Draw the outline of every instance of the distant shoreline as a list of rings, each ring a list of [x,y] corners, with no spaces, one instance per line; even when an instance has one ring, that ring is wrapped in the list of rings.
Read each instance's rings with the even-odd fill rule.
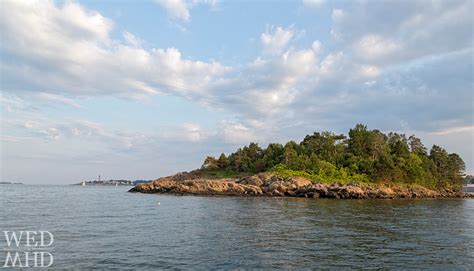
[[[463,186],[462,190],[464,191],[462,192],[469,193],[474,193],[474,184],[468,184],[465,186]]]
[[[134,185],[133,182],[126,180],[109,180],[107,181],[85,181],[73,184],[71,185],[78,186],[132,186]]]
[[[134,186],[143,183],[149,182],[152,180],[138,180],[134,181],[126,180],[109,180],[99,181],[93,180],[95,181],[84,181],[77,183],[71,185],[76,186]]]

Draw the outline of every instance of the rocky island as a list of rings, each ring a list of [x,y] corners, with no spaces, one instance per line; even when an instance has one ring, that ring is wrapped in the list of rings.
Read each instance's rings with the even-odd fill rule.
[[[463,160],[455,153],[450,154],[441,147],[434,145],[429,153],[417,137],[394,133],[384,134],[377,130],[368,130],[366,126],[359,124],[349,131],[349,136],[339,135],[330,132],[316,133],[306,136],[300,144],[291,141],[284,145],[272,143],[265,149],[261,149],[255,142],[227,156],[222,153],[218,159],[210,156],[206,158],[201,169],[180,173],[135,186],[129,192],[172,194],[179,195],[236,196],[300,197],[311,198],[357,199],[432,198],[459,198],[473,196],[462,191],[464,164]]]
[[[458,198],[467,197],[471,196],[461,191],[447,188],[434,190],[415,185],[387,184],[382,183],[369,185],[353,182],[344,184],[335,182],[330,184],[311,180],[306,178],[297,176],[284,178],[270,173],[262,173],[250,176],[232,179],[209,179],[200,177],[198,172],[194,171],[189,173],[185,172],[171,176],[160,178],[152,182],[140,184],[132,188],[129,192],[154,193],[181,195],[231,196],[255,196],[288,197],[323,198],[346,199],[363,199],[378,198],[383,199],[406,198]]]

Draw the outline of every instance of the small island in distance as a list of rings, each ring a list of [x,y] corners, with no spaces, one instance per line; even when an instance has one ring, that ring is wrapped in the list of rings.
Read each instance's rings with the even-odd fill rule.
[[[329,132],[316,133],[306,136],[300,144],[292,141],[285,144],[271,143],[264,150],[254,142],[227,156],[223,153],[217,158],[208,155],[200,169],[160,178],[152,182],[137,185],[129,192],[156,193],[166,193],[182,195],[219,195],[242,196],[275,196],[352,199],[379,198],[417,198],[460,197],[473,196],[463,192],[465,163],[458,154],[449,152],[434,144],[429,151],[423,144],[421,140],[413,135],[408,137],[403,134],[391,133],[385,134],[378,130],[368,130],[366,125],[358,124],[346,135]]]
[[[24,183],[18,182],[14,182],[2,181],[1,180],[0,185],[4,184],[2,185],[9,184],[21,185]]]

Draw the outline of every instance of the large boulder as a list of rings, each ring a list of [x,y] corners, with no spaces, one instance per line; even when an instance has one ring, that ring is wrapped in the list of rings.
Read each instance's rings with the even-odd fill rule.
[[[339,187],[337,190],[338,195],[339,193],[339,198],[346,199],[360,199],[367,198],[367,195],[366,190],[358,186],[348,185],[344,185],[346,186]]]
[[[278,196],[304,196],[306,190],[310,188],[312,184],[312,181],[302,177],[289,177],[285,179],[279,178],[275,178],[271,177],[266,184],[267,184],[263,189],[263,191],[271,195]]]
[[[240,178],[237,182],[238,183],[246,185],[252,185],[260,187],[264,185],[264,180],[262,180],[258,175],[254,175],[252,176],[248,176]]]
[[[387,187],[380,187],[373,192],[374,193],[376,198],[392,198],[396,196],[396,194],[391,188]]]
[[[141,184],[131,189],[131,192],[156,193],[186,194],[203,195],[248,195],[257,196],[263,194],[263,193],[260,187],[253,185],[240,184],[231,179],[214,180],[202,179],[193,179],[189,180],[178,178],[179,179],[167,178],[162,178],[146,184]]]

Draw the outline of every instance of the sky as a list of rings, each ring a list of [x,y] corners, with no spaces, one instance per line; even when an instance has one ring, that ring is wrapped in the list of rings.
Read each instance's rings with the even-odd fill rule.
[[[318,131],[346,133],[359,122],[385,132],[394,131],[420,137],[428,148],[435,144],[462,155],[469,173],[474,173],[473,2],[468,0],[432,1],[425,0],[377,1],[326,1],[322,0],[278,1],[171,0],[167,1],[19,1],[1,0],[0,5],[0,53],[1,181],[32,183],[67,184],[96,179],[99,174],[105,179],[150,179],[200,167],[206,156],[232,152],[239,147],[255,141],[264,147],[271,142],[300,141],[305,135]]]

